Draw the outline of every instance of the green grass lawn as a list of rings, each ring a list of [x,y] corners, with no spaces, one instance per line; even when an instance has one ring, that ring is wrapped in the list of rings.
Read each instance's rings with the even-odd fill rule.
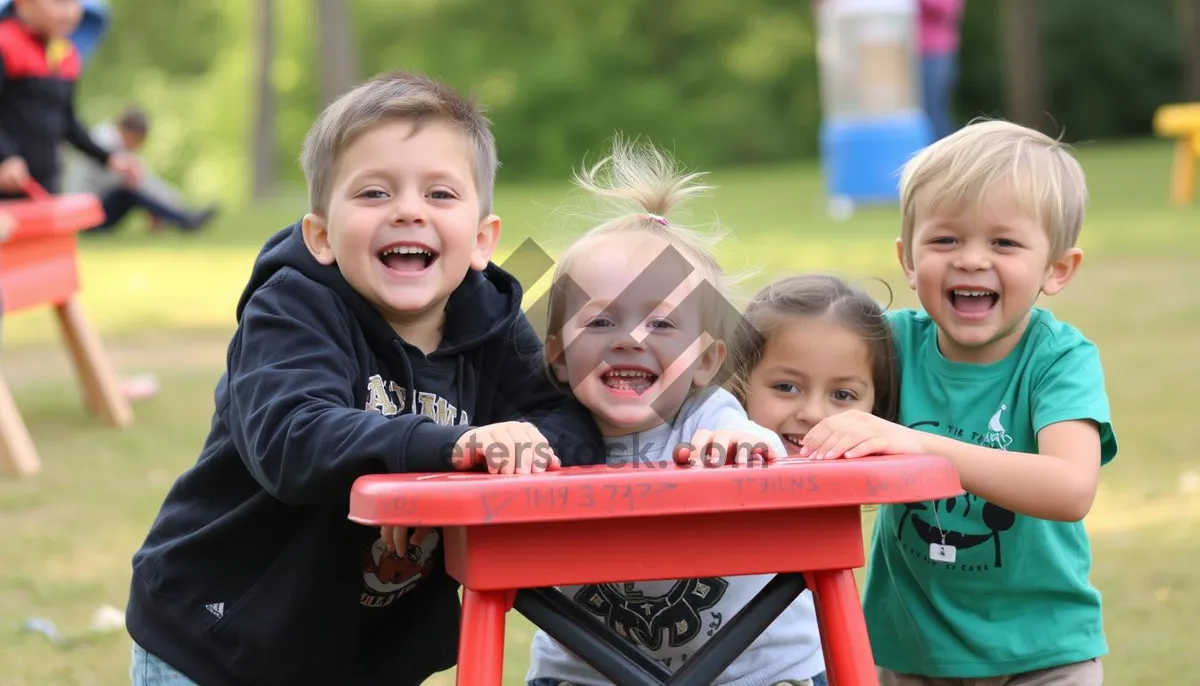
[[[136,406],[137,424],[127,431],[113,431],[86,414],[48,313],[34,312],[5,319],[1,362],[41,453],[43,473],[28,480],[0,477],[0,686],[128,684],[129,638],[121,631],[95,636],[86,634],[90,616],[102,604],[124,607],[131,560],[175,475],[193,462],[210,420],[213,385],[220,373],[235,303],[263,237],[300,216],[304,203],[282,201],[262,209],[229,214],[204,236],[149,236],[133,225],[126,236],[87,239],[83,252],[84,303],[122,373],[155,372],[163,384],[160,396]],[[1200,359],[1195,355],[1200,323],[1193,273],[1200,260],[1200,207],[1176,210],[1165,203],[1170,147],[1154,142],[1082,148],[1094,198],[1081,241],[1086,260],[1078,279],[1065,293],[1044,303],[1081,328],[1102,349],[1121,453],[1103,473],[1099,502],[1087,520],[1095,546],[1094,578],[1104,594],[1111,653],[1104,661],[1109,684],[1188,684],[1200,670],[1194,630],[1200,611],[1200,478],[1200,425],[1192,416]],[[732,234],[721,254],[728,269],[761,268],[750,288],[787,271],[830,270],[858,277],[882,277],[893,287],[896,305],[914,305],[893,258],[898,219],[895,207],[864,211],[842,224],[825,218],[818,171],[811,165],[713,173],[717,192],[690,212],[698,222],[720,221]],[[496,198],[505,228],[502,253],[531,235],[553,254],[581,224],[566,220],[560,208],[568,190],[565,185],[501,185]],[[523,684],[531,627],[516,614],[510,615],[506,684]],[[28,617],[47,617],[77,641],[61,647],[18,628]],[[453,684],[450,673],[430,683]]]

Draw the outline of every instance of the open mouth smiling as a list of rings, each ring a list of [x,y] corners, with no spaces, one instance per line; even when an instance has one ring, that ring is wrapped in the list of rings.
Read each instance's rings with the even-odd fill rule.
[[[798,453],[803,446],[802,442],[806,434],[796,434],[788,433],[786,434],[781,434],[780,436],[788,450],[789,454],[793,454]]]
[[[409,273],[426,271],[439,256],[437,252],[427,246],[417,243],[396,243],[386,247],[378,253],[378,258],[385,267],[392,271]]]
[[[968,318],[978,318],[986,315],[997,305],[999,298],[999,293],[990,289],[968,288],[954,288],[947,291],[947,299],[953,310],[961,316]]]
[[[618,395],[632,395],[639,396],[645,392],[658,380],[659,376],[649,370],[642,367],[612,367],[601,374],[601,381],[610,391]]]

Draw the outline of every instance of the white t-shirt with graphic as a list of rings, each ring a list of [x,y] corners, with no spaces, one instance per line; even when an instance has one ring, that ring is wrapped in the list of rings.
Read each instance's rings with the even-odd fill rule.
[[[558,588],[596,618],[674,672],[758,594],[774,575],[756,575],[644,582],[620,582]],[[806,680],[825,670],[812,594],[806,590],[721,674],[716,683],[722,686],[760,686],[786,680]],[[606,439],[609,463],[628,463],[632,459],[654,462],[671,461],[673,446],[690,440],[697,430],[743,429],[756,434],[782,454],[786,452],[778,435],[750,421],[736,398],[721,388],[698,393],[687,401],[673,421],[642,433]],[[533,637],[530,669],[526,679],[551,678],[583,686],[607,686],[611,682],[541,630]]]

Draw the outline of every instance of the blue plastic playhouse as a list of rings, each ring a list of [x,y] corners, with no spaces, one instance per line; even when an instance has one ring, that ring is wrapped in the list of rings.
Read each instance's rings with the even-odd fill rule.
[[[836,0],[822,3],[818,16],[818,54],[820,66],[823,117],[820,132],[820,148],[830,215],[842,220],[857,206],[898,202],[899,171],[907,160],[932,141],[932,129],[921,107],[919,73],[916,51],[916,8],[914,0]]]

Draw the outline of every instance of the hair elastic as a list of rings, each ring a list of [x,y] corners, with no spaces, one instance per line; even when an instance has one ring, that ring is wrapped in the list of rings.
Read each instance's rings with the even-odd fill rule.
[[[658,223],[663,226],[667,226],[668,222],[665,218],[655,214],[647,213],[640,214],[641,218],[657,222]]]

